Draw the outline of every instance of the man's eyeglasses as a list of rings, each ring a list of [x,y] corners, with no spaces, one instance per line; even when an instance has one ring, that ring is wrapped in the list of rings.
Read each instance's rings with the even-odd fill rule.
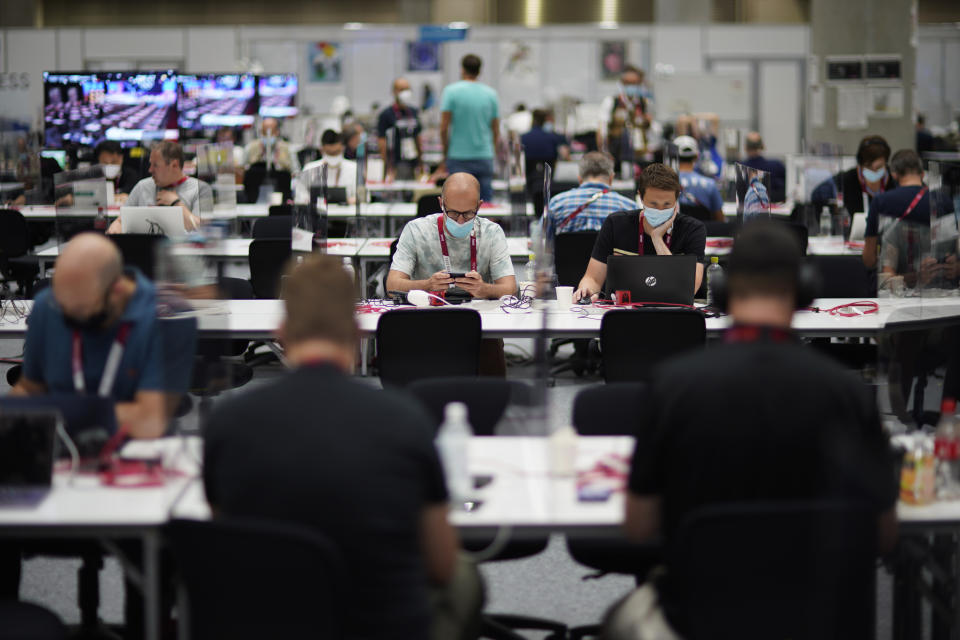
[[[456,211],[444,208],[443,210],[447,217],[448,217],[452,220],[463,223],[468,222],[474,219],[478,213],[479,207],[471,211]]]

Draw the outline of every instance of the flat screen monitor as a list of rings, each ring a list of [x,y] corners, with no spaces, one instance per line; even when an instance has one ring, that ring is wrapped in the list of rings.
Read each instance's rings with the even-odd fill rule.
[[[177,116],[177,79],[175,71],[152,71],[81,73],[44,72],[45,117],[45,147],[61,147],[68,142],[94,146],[102,140],[116,140],[129,146],[164,139],[177,139],[179,135]]]
[[[256,78],[251,74],[216,74],[188,75],[182,74],[178,77],[179,87],[179,98],[178,102],[179,124],[182,129],[192,130],[209,128],[251,126],[254,122],[257,112]]]
[[[279,118],[297,116],[297,110],[296,101],[298,89],[298,79],[296,74],[274,74],[259,76],[257,78],[259,101],[259,116],[264,117],[272,117]]]

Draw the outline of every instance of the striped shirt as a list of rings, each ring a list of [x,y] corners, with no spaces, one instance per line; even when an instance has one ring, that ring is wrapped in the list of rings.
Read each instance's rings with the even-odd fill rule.
[[[548,225],[547,234],[551,237],[556,233],[584,231],[599,231],[605,218],[610,214],[619,211],[637,209],[636,202],[612,190],[610,186],[599,182],[585,182],[577,188],[558,194],[550,199],[548,210]],[[605,188],[609,191],[587,206],[571,220],[558,229],[564,220],[598,192],[602,192]]]

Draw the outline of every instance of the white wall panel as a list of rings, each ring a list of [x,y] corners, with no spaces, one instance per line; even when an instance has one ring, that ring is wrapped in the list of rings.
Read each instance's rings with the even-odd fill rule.
[[[185,71],[189,73],[210,73],[239,71],[239,48],[237,44],[237,33],[235,29],[215,28],[188,28],[186,32]]]

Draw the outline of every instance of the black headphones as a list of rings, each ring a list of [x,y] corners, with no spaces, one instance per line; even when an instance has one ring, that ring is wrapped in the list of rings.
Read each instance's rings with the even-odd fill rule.
[[[798,270],[796,281],[796,290],[795,309],[802,309],[810,306],[819,294],[821,280],[819,270],[811,263],[802,261]],[[714,308],[724,314],[728,313],[729,295],[725,271],[711,276],[709,286]]]
[[[862,166],[864,163],[863,155],[867,147],[873,145],[882,145],[884,152],[884,157],[888,159],[891,155],[891,148],[884,138],[879,136],[866,136],[860,143],[856,155],[856,161],[858,165]]]

